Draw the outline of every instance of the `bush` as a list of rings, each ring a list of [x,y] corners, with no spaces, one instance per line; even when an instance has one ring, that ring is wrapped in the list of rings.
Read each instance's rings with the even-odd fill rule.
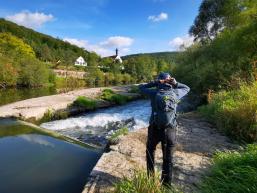
[[[4,57],[0,55],[0,88],[3,87],[3,88],[11,86],[16,86],[18,73],[16,67],[12,65],[12,61],[6,57]]]
[[[101,99],[106,100],[110,102],[112,102],[116,104],[120,104],[118,105],[124,104],[130,100],[130,97],[124,95],[118,94],[116,94],[113,90],[109,89],[104,89],[101,96]]]
[[[18,85],[28,87],[34,87],[43,86],[49,83],[49,72],[50,72],[47,65],[44,63],[34,58],[30,57],[25,57],[16,62],[21,66],[19,68]]]
[[[97,105],[96,106],[96,101],[88,98],[84,96],[80,96],[73,102],[73,106],[82,107],[88,109],[95,109]]]
[[[241,84],[240,89],[228,91],[225,91],[214,94],[210,100],[208,105],[200,107],[199,110],[202,114],[206,116],[213,122],[217,125],[218,129],[225,132],[228,135],[233,137],[238,140],[249,142],[257,141],[257,119],[256,121],[257,103],[256,91],[257,89],[257,81],[251,85]]]
[[[138,170],[140,171],[135,171],[135,172],[132,178],[125,178],[116,184],[115,185],[115,193],[169,193],[182,192],[172,187],[168,187],[162,186],[162,184],[160,182],[160,176],[159,174],[150,176],[149,177],[145,171],[142,171]]]
[[[84,80],[73,77],[66,77],[68,78],[60,77],[56,77],[55,80],[55,84],[57,89],[66,89],[65,91],[73,90],[75,88],[81,88],[85,86],[85,82]]]
[[[204,178],[202,183],[200,186],[201,192],[206,193],[229,193],[227,192],[234,193],[252,193],[257,192],[257,145],[255,144],[253,145],[248,145],[245,151],[239,152],[220,152],[215,155],[213,161],[213,165],[210,172],[208,176]]]

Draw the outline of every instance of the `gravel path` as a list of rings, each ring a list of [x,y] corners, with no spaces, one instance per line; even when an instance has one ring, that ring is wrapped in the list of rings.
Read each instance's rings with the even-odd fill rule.
[[[215,151],[220,151],[238,149],[237,145],[233,143],[226,137],[222,135],[209,123],[195,112],[187,113],[179,116],[178,121],[179,125],[177,143],[178,141],[174,157],[174,183],[182,189],[185,193],[197,192],[197,185],[210,166],[210,161],[212,156]],[[147,135],[147,129],[141,129],[124,136],[120,137],[119,143],[110,147],[111,151],[103,154],[103,155],[92,172],[90,180],[87,184],[83,193],[94,193],[99,192],[104,193],[113,189],[112,184],[125,176],[130,177],[134,169],[141,168],[145,168],[145,146]],[[161,147],[159,144],[155,155],[156,159],[156,168],[161,169],[162,159]]]

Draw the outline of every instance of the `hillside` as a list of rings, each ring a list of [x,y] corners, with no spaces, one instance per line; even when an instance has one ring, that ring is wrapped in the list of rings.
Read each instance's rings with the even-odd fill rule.
[[[69,43],[56,38],[51,37],[51,36],[40,33],[28,28],[21,26],[9,21],[7,21],[4,19],[0,19],[0,33],[5,32],[10,33],[15,36],[23,40],[24,42],[32,47],[36,55],[36,57],[42,61],[46,61],[50,62],[55,63],[60,60],[62,65],[72,65],[77,57],[80,56],[84,57],[87,62],[89,58],[100,58],[95,53],[91,53],[83,49]]]
[[[123,60],[127,60],[131,58],[144,57],[149,57],[155,60],[163,60],[168,63],[174,63],[178,54],[180,53],[178,52],[157,52],[155,53],[145,53],[135,54],[124,56],[122,58]]]

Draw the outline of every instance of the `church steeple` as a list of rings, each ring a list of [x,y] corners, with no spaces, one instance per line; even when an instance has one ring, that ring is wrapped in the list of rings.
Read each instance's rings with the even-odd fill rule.
[[[116,58],[118,55],[118,48],[116,48]]]

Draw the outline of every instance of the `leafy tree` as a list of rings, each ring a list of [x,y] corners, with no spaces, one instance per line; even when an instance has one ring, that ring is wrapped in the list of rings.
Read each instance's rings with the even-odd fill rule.
[[[49,71],[46,64],[34,58],[28,57],[23,57],[25,58],[21,58],[18,62],[20,66],[19,72],[18,81],[17,83],[21,86],[31,87],[42,86],[48,83],[49,81]]]
[[[244,25],[253,21],[256,20],[257,6],[256,7],[257,1],[255,0],[225,0],[227,1],[221,0],[204,0],[201,4],[199,9],[199,13],[194,22],[193,26],[190,28],[189,33],[195,37],[195,40],[199,40],[203,43],[209,42],[215,38],[218,34],[220,32],[227,28],[228,29],[232,30],[236,28],[241,25]]]
[[[35,54],[32,48],[27,44],[23,42],[24,41],[14,36],[9,33],[0,33],[0,53],[4,54],[5,55],[16,56],[20,57],[18,56],[26,55],[31,57],[35,57]]]
[[[8,58],[4,57],[0,55],[0,87],[4,87],[3,88],[10,86],[15,86],[17,81],[17,72],[16,68],[12,65],[12,61]]]

